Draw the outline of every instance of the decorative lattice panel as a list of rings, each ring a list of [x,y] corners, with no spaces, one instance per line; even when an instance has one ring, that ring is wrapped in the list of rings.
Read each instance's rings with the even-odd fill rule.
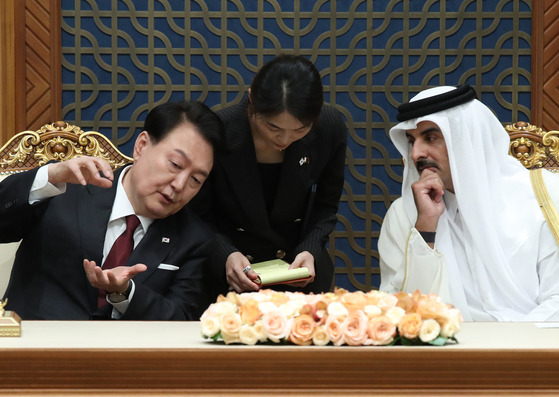
[[[326,101],[338,107],[346,117],[349,134],[345,187],[340,204],[338,227],[329,242],[336,261],[336,284],[352,290],[373,288],[379,285],[377,241],[383,216],[390,204],[400,194],[401,160],[387,137],[387,131],[395,121],[396,106],[423,88],[444,84],[455,85],[467,82],[476,88],[481,99],[493,109],[503,122],[529,120],[531,1],[507,0],[494,1],[322,0],[260,0],[256,1],[226,0],[140,0],[62,0],[63,116],[66,121],[104,133],[126,154],[130,153],[135,135],[139,133],[148,109],[163,101],[189,98],[202,100],[215,109],[241,101],[256,69],[280,52],[303,54],[315,62],[323,77]]]

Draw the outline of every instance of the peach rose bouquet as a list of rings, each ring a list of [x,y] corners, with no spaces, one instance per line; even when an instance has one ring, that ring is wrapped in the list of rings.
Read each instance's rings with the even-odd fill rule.
[[[232,292],[218,297],[217,301],[209,306],[200,318],[202,336],[216,341],[222,341],[226,344],[288,343],[298,345],[370,346],[405,345],[444,345],[450,341],[457,342],[455,335],[460,329],[463,320],[459,310],[441,301],[440,297],[432,294],[426,295],[419,292],[391,294],[378,291],[362,292],[349,292],[343,289],[337,289],[333,292],[321,294],[305,294],[297,292],[279,292],[265,289],[257,292],[236,293]]]

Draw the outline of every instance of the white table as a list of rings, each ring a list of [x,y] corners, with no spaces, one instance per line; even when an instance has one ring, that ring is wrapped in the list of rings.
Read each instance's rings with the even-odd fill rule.
[[[532,323],[465,323],[457,336],[459,344],[440,347],[423,346],[355,347],[272,345],[251,346],[214,344],[200,337],[199,322],[79,322],[24,321],[20,338],[0,338],[0,395],[87,395],[287,395],[402,394],[439,394],[474,393],[559,394],[559,327],[542,328]]]

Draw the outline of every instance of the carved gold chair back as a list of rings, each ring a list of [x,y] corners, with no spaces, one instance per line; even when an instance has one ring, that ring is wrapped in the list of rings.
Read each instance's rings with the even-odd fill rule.
[[[85,132],[79,127],[60,120],[51,124],[46,124],[36,131],[24,131],[11,138],[0,150],[0,176],[28,170],[43,165],[52,160],[63,161],[79,156],[87,155],[103,158],[115,169],[133,161],[131,158],[120,152],[110,140],[98,132],[92,131]]]
[[[544,168],[549,169],[555,172],[559,172],[559,131],[545,131],[538,127],[525,122],[521,121],[505,126],[505,128],[509,134],[510,138],[509,154],[518,159],[527,169]]]

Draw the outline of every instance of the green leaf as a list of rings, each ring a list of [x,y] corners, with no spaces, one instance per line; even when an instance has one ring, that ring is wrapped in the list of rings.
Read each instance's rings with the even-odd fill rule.
[[[217,342],[220,338],[221,340],[221,331],[219,331],[219,332],[212,336],[211,339],[215,342]]]
[[[397,337],[393,339],[393,341],[386,345],[384,346],[392,346],[397,344],[399,338]]]
[[[439,336],[432,341],[428,343],[435,346],[442,346],[446,344],[447,340],[448,339],[440,336]]]
[[[401,336],[402,345],[410,346],[414,346],[423,345],[424,343],[418,338],[414,339],[410,339],[402,337]]]
[[[450,337],[447,339],[449,339],[455,342],[455,343],[459,343],[457,339],[456,340],[455,336]]]

